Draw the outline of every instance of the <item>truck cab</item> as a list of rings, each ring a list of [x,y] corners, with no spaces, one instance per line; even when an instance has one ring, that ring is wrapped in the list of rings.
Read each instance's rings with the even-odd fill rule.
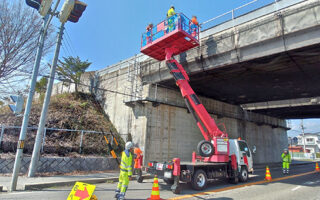
[[[240,181],[246,181],[246,180],[248,177],[248,173],[253,173],[253,156],[251,151],[246,142],[247,141],[235,139],[229,139],[229,155],[235,155],[237,159],[238,168],[239,176]]]

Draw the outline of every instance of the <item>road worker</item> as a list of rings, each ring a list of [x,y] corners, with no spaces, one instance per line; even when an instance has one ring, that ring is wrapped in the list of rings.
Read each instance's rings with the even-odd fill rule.
[[[137,146],[134,150],[135,157],[134,162],[134,174],[137,174],[137,182],[141,183],[143,181],[142,172],[142,161],[143,157],[141,149],[138,147]]]
[[[123,200],[125,196],[126,191],[128,187],[129,182],[129,178],[131,181],[132,171],[132,154],[134,149],[133,148],[133,143],[129,141],[125,145],[125,151],[122,152],[120,167],[119,183],[118,184],[115,197],[116,198],[119,200]]]
[[[284,151],[281,156],[282,157],[283,165],[283,174],[289,174],[289,169],[291,161],[291,157],[288,151],[288,149],[284,149]]]
[[[169,18],[174,15],[176,14],[175,11],[175,9],[173,5],[171,5],[171,6],[167,13],[167,18]]]

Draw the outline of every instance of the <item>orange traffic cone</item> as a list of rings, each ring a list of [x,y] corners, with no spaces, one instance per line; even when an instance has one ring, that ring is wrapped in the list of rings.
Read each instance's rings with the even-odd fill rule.
[[[159,187],[158,183],[158,179],[156,175],[154,178],[153,188],[152,186],[152,188],[151,197],[146,200],[162,200],[160,197]]]
[[[320,169],[318,163],[316,163],[315,171],[320,171]]]
[[[266,166],[266,171],[265,180],[270,181],[272,180],[270,171],[268,166]]]

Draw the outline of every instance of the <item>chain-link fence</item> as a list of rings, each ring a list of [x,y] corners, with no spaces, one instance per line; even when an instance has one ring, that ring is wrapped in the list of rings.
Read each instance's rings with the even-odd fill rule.
[[[89,155],[110,156],[110,150],[106,142],[105,137],[110,141],[111,145],[117,153],[120,153],[123,147],[124,142],[123,141],[120,134],[114,134],[110,132],[104,132],[88,130],[74,130],[70,129],[48,128],[44,129],[41,151],[42,154],[51,154],[61,156],[74,156],[82,154]],[[11,126],[1,125],[0,144],[0,151],[3,153],[12,153],[16,152],[20,131],[21,127],[17,126]],[[24,154],[31,154],[34,146],[36,134],[38,127],[28,127],[25,141]],[[120,144],[116,146],[115,140]]]

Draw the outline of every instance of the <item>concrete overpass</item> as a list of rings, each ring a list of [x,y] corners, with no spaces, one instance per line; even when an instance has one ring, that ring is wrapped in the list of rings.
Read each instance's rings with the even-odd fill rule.
[[[231,139],[241,137],[247,141],[250,147],[257,146],[257,152],[254,156],[254,163],[280,162],[280,154],[287,145],[287,129],[285,118],[294,116],[298,117],[311,115],[315,104],[296,104],[300,100],[320,96],[318,88],[319,82],[316,78],[319,73],[317,66],[319,55],[318,49],[320,41],[320,0],[281,0],[274,4],[269,5],[201,32],[201,47],[193,49],[177,57],[187,70],[191,78],[191,85],[199,95],[201,101],[218,124],[222,124],[221,129],[226,131]],[[189,113],[178,89],[175,85],[163,62],[158,62],[146,56],[138,55],[95,72],[95,76],[83,77],[81,90],[93,92],[101,103],[105,112],[120,134],[125,134],[141,147],[145,154],[145,161],[154,160],[165,161],[179,156],[183,161],[190,161],[192,152],[196,150],[197,143],[203,138],[192,117]],[[59,93],[73,91],[73,87],[66,87],[61,84],[56,84],[54,92]],[[290,100],[297,110],[288,109],[287,105]],[[266,103],[279,106],[266,107]],[[300,107],[312,107],[309,111]],[[314,117],[319,114],[313,111]]]
[[[313,99],[320,96],[320,0],[303,1],[299,0],[282,0],[251,12],[204,31],[201,34],[201,46],[178,56],[179,60],[185,67],[191,78],[191,84],[197,94],[235,105],[242,105],[245,110],[249,105],[251,111],[281,118],[299,118],[320,117],[320,107],[318,103],[304,104],[299,104],[301,98]],[[165,64],[147,60],[142,67],[142,73],[143,81],[150,83],[157,83],[172,88],[176,88],[173,80],[167,70]],[[268,107],[259,107],[257,103],[270,105]],[[277,105],[281,100],[281,106]]]

